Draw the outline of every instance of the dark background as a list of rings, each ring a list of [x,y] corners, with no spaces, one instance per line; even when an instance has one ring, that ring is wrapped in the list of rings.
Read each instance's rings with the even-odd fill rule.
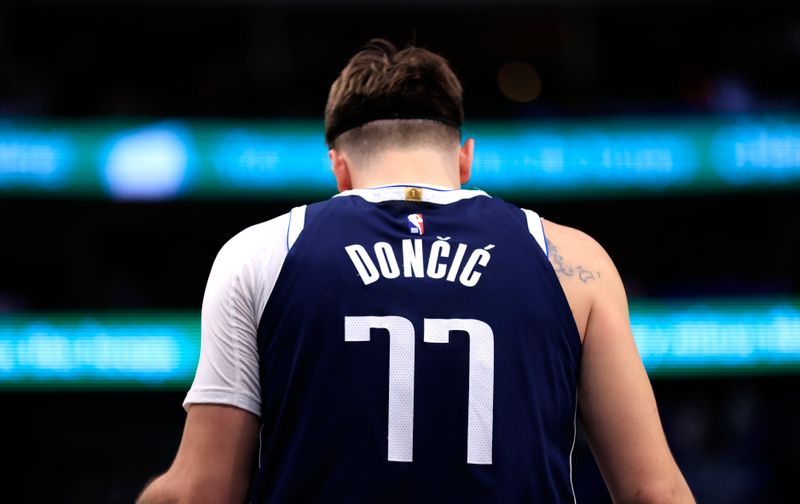
[[[652,1],[642,3],[577,0],[567,3],[502,1],[379,3],[304,1],[293,7],[286,2],[58,2],[0,2],[0,117],[106,117],[321,118],[328,88],[347,59],[368,39],[379,35],[403,44],[411,41],[445,55],[464,82],[467,120],[480,118],[550,120],[568,117],[652,116],[794,112],[800,110],[800,5],[770,2]],[[277,215],[302,202],[289,195],[285,201],[215,201],[124,203],[95,199],[0,199],[0,313],[22,311],[142,309],[199,309],[207,273],[219,246],[242,228]],[[551,220],[583,229],[602,243],[616,261],[631,298],[799,296],[800,290],[800,192],[790,189],[710,195],[574,199],[562,202],[516,199]],[[0,393],[0,502],[131,502],[148,479],[167,468],[177,447],[185,415],[181,407],[183,392],[6,392]],[[794,479],[800,469],[800,414],[796,408],[800,378],[796,374],[662,379],[653,383],[672,449],[700,503],[793,502]],[[497,85],[498,68],[513,59],[531,63],[541,75],[542,95],[523,105],[507,99]],[[580,502],[608,502],[608,496],[582,438],[575,453],[575,487]]]

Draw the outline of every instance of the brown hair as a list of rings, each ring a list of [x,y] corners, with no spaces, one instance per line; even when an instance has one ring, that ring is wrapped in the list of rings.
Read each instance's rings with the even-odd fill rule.
[[[326,141],[331,148],[348,137],[359,137],[356,142],[343,142],[363,146],[374,142],[387,141],[387,136],[405,144],[419,140],[439,138],[460,139],[460,127],[463,121],[462,86],[446,60],[441,56],[425,49],[412,46],[399,50],[387,40],[373,39],[350,60],[331,87],[325,111],[325,127]]]

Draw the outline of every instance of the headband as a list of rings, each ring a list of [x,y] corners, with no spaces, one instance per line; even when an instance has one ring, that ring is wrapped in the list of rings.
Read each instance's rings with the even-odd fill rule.
[[[422,96],[417,96],[369,97],[363,97],[348,105],[346,109],[337,111],[333,116],[326,130],[325,138],[328,145],[332,145],[336,138],[347,131],[354,129],[372,121],[390,119],[390,120],[413,119],[433,120],[455,128],[460,128],[463,120],[463,114],[459,109],[448,110],[432,95]]]

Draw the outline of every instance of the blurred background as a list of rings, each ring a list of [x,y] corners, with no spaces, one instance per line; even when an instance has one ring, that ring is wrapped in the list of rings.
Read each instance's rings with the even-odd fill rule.
[[[0,7],[0,502],[131,502],[149,478],[165,470],[176,452],[185,416],[180,404],[192,378],[199,350],[199,311],[207,274],[219,247],[239,230],[335,192],[322,135],[322,114],[329,87],[348,58],[372,37],[387,37],[401,45],[412,42],[445,55],[465,84],[466,133],[478,139],[475,172],[470,184],[593,235],[612,255],[627,286],[636,341],[651,377],[670,445],[700,503],[792,502],[800,462],[800,146],[800,4],[768,1],[474,0],[298,0],[110,1],[2,0]],[[579,438],[574,461],[575,490],[581,503],[610,501],[585,441]]]

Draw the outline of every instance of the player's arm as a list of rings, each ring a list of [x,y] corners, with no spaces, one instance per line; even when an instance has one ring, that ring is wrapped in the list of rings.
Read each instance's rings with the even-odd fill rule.
[[[584,320],[576,320],[579,326],[585,325],[579,387],[579,406],[582,420],[589,442],[607,486],[614,501],[628,503],[677,503],[694,502],[692,495],[669,449],[659,417],[653,392],[632,335],[625,291],[619,275],[609,256],[592,238],[576,230],[546,222],[547,237],[558,247],[561,270],[559,275],[578,319],[583,309]],[[560,265],[553,263],[558,274]]]
[[[626,295],[619,275],[609,257],[601,249],[596,252],[604,275],[599,279],[589,315],[583,346],[579,402],[581,406],[582,420],[596,459],[612,496],[616,502],[656,502],[673,503],[694,502],[693,497],[669,449],[660,420],[652,388],[635,345],[630,326]]]
[[[249,480],[257,446],[259,419],[250,412],[231,406],[208,404],[193,404],[189,409],[181,442],[176,458],[167,472],[154,480],[147,486],[136,502],[140,504],[183,503],[240,503],[245,501],[249,485]]]
[[[184,401],[187,413],[183,435],[176,458],[168,471],[148,485],[138,500],[141,504],[160,503],[222,503],[245,502],[258,444],[260,393],[257,341],[257,318],[267,300],[258,301],[257,293],[264,280],[274,279],[276,275],[264,270],[263,264],[270,261],[274,249],[284,250],[288,216],[283,216],[266,223],[251,227],[235,236],[220,250],[208,279],[202,307],[200,356],[194,382]],[[268,248],[259,247],[263,242],[278,243],[278,247]]]

